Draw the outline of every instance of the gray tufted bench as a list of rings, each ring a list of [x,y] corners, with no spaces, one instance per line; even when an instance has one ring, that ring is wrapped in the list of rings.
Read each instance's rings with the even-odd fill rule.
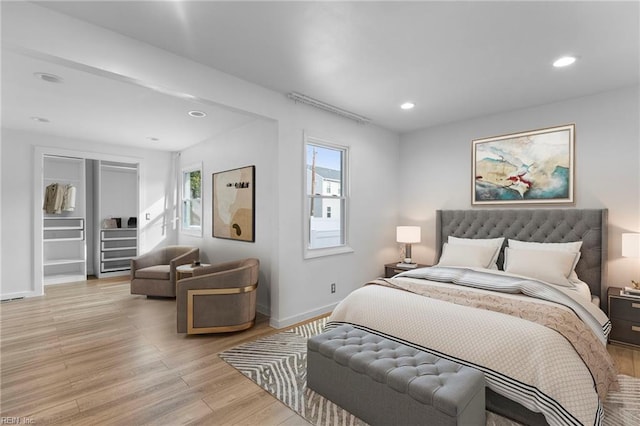
[[[485,385],[483,373],[478,370],[458,364],[348,325],[342,325],[307,340],[307,386],[371,425],[485,425]]]

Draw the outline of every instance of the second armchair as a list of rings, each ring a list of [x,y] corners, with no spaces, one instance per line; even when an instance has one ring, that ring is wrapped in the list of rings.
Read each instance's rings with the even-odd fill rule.
[[[176,267],[185,264],[189,264],[195,260],[199,260],[199,249],[194,247],[184,246],[166,246],[141,255],[131,260],[131,294],[141,294],[149,296],[170,297],[176,297]]]

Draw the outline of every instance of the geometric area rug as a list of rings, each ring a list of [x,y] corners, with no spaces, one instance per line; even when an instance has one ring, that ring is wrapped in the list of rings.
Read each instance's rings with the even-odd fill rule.
[[[366,426],[366,423],[317,393],[306,387],[306,361],[307,339],[322,332],[327,318],[325,318],[279,333],[252,341],[223,352],[218,356],[311,423],[315,425],[343,425]],[[609,393],[604,404],[605,417],[603,426],[640,426],[640,379],[622,375],[618,375],[621,391]],[[520,424],[488,411],[486,412],[487,426],[516,426]]]

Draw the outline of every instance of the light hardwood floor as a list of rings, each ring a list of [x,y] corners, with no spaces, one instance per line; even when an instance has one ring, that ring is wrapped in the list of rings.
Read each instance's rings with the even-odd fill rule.
[[[46,287],[46,296],[0,303],[0,354],[1,382],[0,409],[2,420],[19,418],[22,423],[78,425],[97,424],[203,424],[292,425],[307,424],[303,419],[220,359],[218,353],[239,344],[280,331],[269,327],[267,318],[259,317],[256,326],[244,332],[225,335],[187,336],[175,333],[175,301],[171,299],[155,299],[130,295],[128,278],[114,278]],[[610,346],[609,350],[622,373],[640,377],[640,351],[620,346]]]

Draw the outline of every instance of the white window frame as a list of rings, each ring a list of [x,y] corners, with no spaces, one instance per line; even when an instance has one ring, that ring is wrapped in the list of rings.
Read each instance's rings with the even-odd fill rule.
[[[350,198],[349,171],[349,147],[336,144],[330,141],[308,135],[305,133],[303,139],[303,214],[303,255],[304,259],[309,259],[321,257],[355,252],[349,245],[349,202]],[[310,200],[317,196],[311,196],[307,194],[307,188],[310,184],[307,180],[308,175],[307,170],[307,147],[309,144],[330,149],[339,150],[343,152],[342,159],[342,175],[341,190],[342,194],[339,198],[344,199],[344,206],[341,215],[341,223],[343,240],[343,244],[331,247],[315,248],[310,248]],[[328,198],[335,199],[337,196],[319,196],[322,198]]]
[[[204,183],[203,174],[203,167],[202,163],[197,163],[182,168],[180,178],[180,228],[182,233],[198,237],[202,237],[203,233],[202,224],[204,219],[203,216],[203,198],[204,194],[203,187]],[[200,171],[201,178],[200,197],[200,214],[201,222],[200,226],[196,225],[185,226],[184,207],[186,201],[191,199],[189,194],[185,194],[185,190],[187,189],[187,184],[185,181],[185,175],[195,171]]]

